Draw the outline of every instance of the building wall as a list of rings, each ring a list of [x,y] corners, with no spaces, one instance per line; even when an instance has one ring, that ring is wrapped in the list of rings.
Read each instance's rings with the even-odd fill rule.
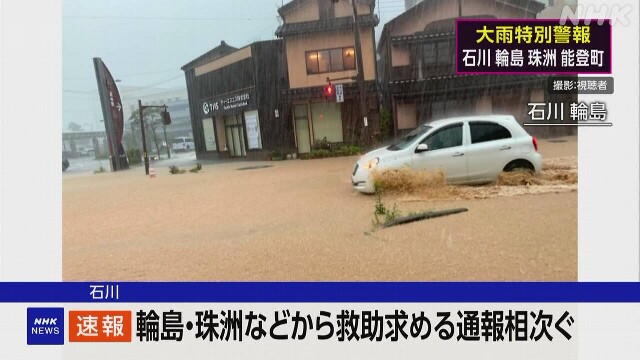
[[[297,88],[326,85],[326,77],[336,78],[356,76],[357,70],[307,75],[305,51],[319,50],[342,47],[353,46],[355,42],[353,33],[350,29],[329,32],[287,37],[286,42],[286,51],[287,55],[289,80],[291,88]],[[371,28],[360,28],[360,34],[363,58],[364,76],[366,80],[376,80],[375,48],[374,35]],[[336,83],[350,81],[348,80],[334,82]]]
[[[429,23],[440,20],[457,17],[459,13],[457,0],[450,0],[448,1],[429,1],[425,3],[421,9],[416,9],[412,14],[407,16],[403,21],[394,24],[389,27],[389,35],[394,36],[411,35],[423,31]],[[491,15],[501,18],[515,18],[534,17],[533,13],[497,2],[494,0],[462,0],[462,16],[481,15]],[[392,46],[392,66],[401,66],[408,65],[408,48],[399,46]]]
[[[353,13],[352,5],[350,1],[346,1],[342,0],[344,1],[339,1],[333,5],[335,10],[335,17],[352,17]],[[357,1],[357,7],[358,15],[362,15],[371,14],[370,7],[366,4]]]
[[[293,9],[284,15],[284,19],[285,23],[296,23],[310,21],[320,20],[320,9],[318,0],[307,0],[300,4],[299,7]],[[351,17],[353,12],[350,1],[338,1],[337,3],[333,4],[335,17]],[[358,2],[357,7],[358,14],[360,15],[371,14],[370,7],[364,3]],[[319,0],[322,1],[330,1],[328,0]]]
[[[421,2],[423,0],[405,0],[405,10],[407,10]]]
[[[261,136],[263,149],[270,150],[294,147],[293,126],[288,117],[288,109],[280,101],[280,93],[289,87],[287,72],[287,61],[284,49],[284,41],[279,40],[255,43],[252,48],[256,58],[256,73],[255,78]]]
[[[392,62],[393,66],[405,66],[410,65],[410,52],[409,48],[405,45],[392,45]]]
[[[417,127],[416,114],[416,103],[397,103],[397,128],[401,130],[404,129],[412,129]]]
[[[320,14],[318,4],[315,0],[307,0],[300,4],[300,6],[290,11],[284,15],[284,19],[285,23],[295,23],[309,21],[319,20]]]
[[[571,13],[575,12],[577,5],[577,0],[554,0],[552,6],[549,6],[539,13],[538,18],[544,19],[547,18],[560,18],[562,14],[563,10],[565,6],[569,6],[572,12]],[[543,0],[547,5],[549,4],[549,0]]]
[[[247,46],[237,51],[222,57],[216,59],[208,63],[202,65],[195,68],[195,75],[198,76],[205,74],[209,72],[217,70],[229,65],[251,57],[252,55],[251,46]]]
[[[279,100],[279,95],[283,89],[288,87],[288,79],[286,69],[286,60],[284,52],[284,40],[273,40],[254,43],[233,53],[185,72],[189,94],[189,103],[192,110],[192,125],[197,157],[201,159],[211,159],[224,158],[230,155],[223,150],[229,143],[226,134],[223,115],[238,114],[242,120],[245,112],[257,110],[262,149],[245,149],[247,158],[257,160],[266,160],[271,150],[286,147],[293,147],[293,138],[289,133],[288,124],[285,120],[286,114]],[[202,111],[202,101],[223,98],[240,93],[250,93],[248,105],[234,109],[218,109],[205,116]],[[217,151],[206,151],[202,122],[202,118],[213,118],[214,130],[216,138]],[[199,67],[202,75],[196,76]],[[246,133],[244,131],[245,145],[247,144]]]

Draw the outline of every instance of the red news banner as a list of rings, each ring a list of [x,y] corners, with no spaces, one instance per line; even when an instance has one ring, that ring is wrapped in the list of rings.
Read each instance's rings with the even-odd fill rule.
[[[131,311],[102,311],[92,310],[90,311],[69,311],[69,342],[131,342],[132,338]]]

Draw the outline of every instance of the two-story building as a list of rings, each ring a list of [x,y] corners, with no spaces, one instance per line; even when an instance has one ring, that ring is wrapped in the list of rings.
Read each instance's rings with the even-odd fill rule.
[[[195,59],[181,68],[185,72],[196,155],[198,159],[223,159],[232,158],[269,159],[272,151],[278,149],[290,149],[294,148],[293,130],[288,118],[288,110],[281,107],[279,95],[288,85],[283,40],[259,41],[241,48],[235,48],[228,45],[223,41],[221,45]]]
[[[485,114],[511,114],[522,123],[527,120],[528,102],[562,101],[561,96],[554,97],[547,92],[547,77],[536,75],[455,75],[455,19],[459,17],[500,18],[535,18],[547,5],[543,2],[532,0],[424,0],[385,24],[378,47],[380,80],[383,108],[392,113],[394,134],[398,136],[410,131],[419,125],[440,118],[462,115]],[[528,131],[538,136],[564,135],[575,130],[567,127],[539,127]]]
[[[356,79],[358,72],[353,11],[351,2],[347,0],[330,1],[326,0],[294,0],[277,9],[284,23],[276,30],[276,35],[284,40],[287,63],[289,88],[282,92],[283,106],[290,109],[290,119],[298,153],[308,153],[314,145],[324,140],[331,143],[353,143],[366,141],[376,134],[379,128],[378,119],[378,100],[376,82],[377,77],[374,29],[380,19],[374,14],[375,0],[356,0],[362,57],[365,94],[365,111],[360,111],[360,89]],[[335,98],[326,98],[324,91],[329,79],[330,84],[342,84],[344,91],[344,102],[338,103]]]

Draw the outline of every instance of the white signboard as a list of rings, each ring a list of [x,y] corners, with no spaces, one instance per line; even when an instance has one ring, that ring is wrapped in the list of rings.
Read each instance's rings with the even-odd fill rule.
[[[261,142],[260,131],[258,119],[258,115],[257,111],[252,111],[250,112],[246,112],[245,115],[246,130],[248,141],[248,149],[262,149]]]
[[[336,101],[338,103],[343,103],[344,101],[344,94],[343,85],[341,84],[337,84],[335,85]]]

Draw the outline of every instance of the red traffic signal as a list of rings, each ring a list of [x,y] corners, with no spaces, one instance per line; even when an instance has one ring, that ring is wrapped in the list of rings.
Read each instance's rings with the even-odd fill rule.
[[[329,84],[325,86],[324,91],[325,97],[329,98],[333,97],[335,93],[334,88],[335,87],[331,84]]]

